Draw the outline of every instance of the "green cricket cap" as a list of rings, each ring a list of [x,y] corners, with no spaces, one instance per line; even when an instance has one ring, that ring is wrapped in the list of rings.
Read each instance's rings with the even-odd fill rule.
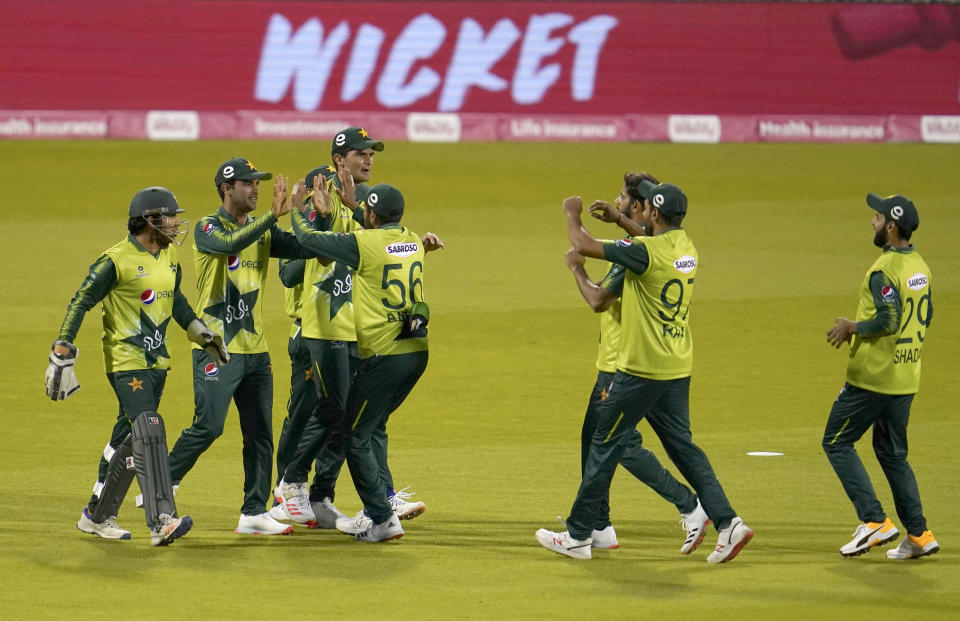
[[[883,197],[873,193],[868,193],[866,199],[868,205],[875,210],[885,215],[896,223],[898,227],[907,232],[914,232],[919,227],[919,217],[917,209],[910,199],[902,195],[895,195]]]
[[[352,150],[357,150],[362,151],[367,149],[371,149],[379,152],[384,150],[384,143],[371,139],[367,131],[359,127],[352,126],[338,132],[333,139],[331,149],[331,154],[338,153],[346,153]]]
[[[404,209],[404,199],[400,191],[392,185],[386,184],[379,184],[370,189],[365,201],[366,205],[374,211],[378,215],[391,218],[402,216]]]
[[[643,179],[638,185],[637,189],[640,195],[647,200],[662,213],[669,216],[684,216],[687,211],[687,198],[679,187],[670,183],[655,184]]]
[[[258,180],[268,180],[272,178],[272,173],[263,171],[258,171],[254,164],[245,158],[236,157],[228,160],[220,165],[215,176],[215,186],[219,187],[221,183],[237,180],[249,181]]]

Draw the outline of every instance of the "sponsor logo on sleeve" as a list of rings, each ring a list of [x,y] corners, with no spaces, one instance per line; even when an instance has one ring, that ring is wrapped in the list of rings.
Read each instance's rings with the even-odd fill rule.
[[[881,297],[883,302],[888,303],[893,301],[895,297],[896,291],[892,286],[888,285],[884,285],[881,290]]]
[[[233,271],[237,270],[240,266],[240,261],[238,256],[234,255],[229,255],[227,265],[229,271]]]
[[[206,364],[204,369],[204,373],[207,379],[211,379],[216,378],[219,373],[219,369],[216,365],[211,362]]]
[[[396,257],[407,257],[419,251],[419,244],[415,242],[399,242],[388,244],[385,248],[386,254]]]
[[[684,255],[674,261],[674,268],[678,271],[685,274],[689,273],[695,269],[697,265],[697,259],[688,255]]]
[[[623,247],[628,247],[632,245],[632,239],[629,237],[624,237],[616,242],[617,245]]]
[[[907,285],[911,290],[918,291],[929,285],[928,277],[922,273],[915,273],[907,279]]]
[[[215,224],[211,223],[208,223],[203,226],[201,230],[202,232],[207,234],[211,234],[214,229],[216,228]]]
[[[146,289],[141,293],[140,297],[141,303],[145,305],[149,305],[153,303],[156,299],[156,292],[152,289]]]

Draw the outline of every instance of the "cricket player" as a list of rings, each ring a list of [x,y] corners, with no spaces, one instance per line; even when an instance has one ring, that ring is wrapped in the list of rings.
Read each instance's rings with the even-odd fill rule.
[[[344,517],[332,503],[336,479],[346,452],[350,431],[345,413],[346,403],[353,375],[359,363],[352,291],[355,275],[352,267],[342,262],[312,259],[305,262],[303,304],[302,308],[303,340],[312,360],[311,374],[315,383],[319,399],[317,427],[323,431],[305,436],[290,460],[275,493],[283,498],[283,509],[294,522],[334,529],[337,520]],[[358,204],[369,190],[364,184],[370,179],[375,154],[384,150],[384,144],[371,138],[364,128],[348,127],[334,135],[331,146],[331,157],[335,175],[318,177],[316,168],[305,177],[306,188],[312,188],[314,179],[326,182],[324,188],[331,201],[331,212],[314,221],[314,228],[340,233],[354,232],[362,228],[363,214]],[[385,425],[374,430],[371,441],[383,468],[381,475],[386,482],[391,504],[400,519],[411,519],[425,512],[425,503],[408,501],[411,493],[395,489],[391,473],[387,467],[387,438]],[[307,491],[307,476],[314,459],[333,460],[337,467],[325,468],[326,472]]]
[[[317,254],[342,263],[354,269],[353,296],[358,353],[361,359],[346,404],[346,420],[352,428],[347,460],[356,489],[365,509],[354,519],[338,520],[337,528],[354,535],[358,541],[377,542],[403,537],[404,532],[388,494],[388,481],[380,475],[386,467],[371,438],[378,428],[384,428],[390,413],[400,406],[426,368],[428,353],[426,327],[430,314],[424,300],[424,256],[426,247],[441,248],[443,243],[431,233],[423,240],[399,223],[405,210],[401,191],[391,185],[379,184],[372,188],[364,205],[364,229],[341,234],[316,231],[305,218],[306,208],[293,213],[293,228],[301,244]],[[313,198],[314,206],[322,216],[333,211],[333,203],[329,189],[323,184],[315,184]]]
[[[585,469],[600,407],[614,378],[621,331],[621,296],[626,269],[621,265],[611,264],[603,280],[592,282],[584,269],[584,257],[571,248],[565,254],[566,264],[573,274],[580,294],[595,312],[600,313],[600,335],[597,362],[598,376],[589,401],[581,431],[581,470]],[[652,452],[643,447],[641,434],[635,428],[625,441],[626,446],[620,462],[630,473],[676,507],[681,514],[683,527],[687,534],[680,553],[689,554],[699,546],[711,521],[694,494],[667,471]],[[639,226],[643,215],[643,203],[632,198],[627,189],[645,179],[657,184],[656,179],[645,173],[634,174],[628,172],[613,205],[604,201],[594,201],[589,210],[592,216],[607,222],[616,223],[630,233],[644,235],[643,227]],[[619,547],[615,529],[610,521],[609,497],[604,497],[601,502],[599,516],[591,535],[593,549],[610,549]]]
[[[217,212],[201,219],[195,227],[194,246],[199,304],[203,320],[221,331],[231,357],[226,367],[217,367],[206,351],[198,348],[193,350],[193,373],[195,413],[192,425],[183,431],[170,453],[170,468],[173,481],[178,485],[199,457],[222,433],[231,399],[236,403],[243,438],[244,498],[236,533],[241,534],[283,535],[292,533],[292,527],[278,522],[265,510],[270,496],[273,452],[272,421],[273,378],[261,311],[269,257],[302,258],[300,247],[293,235],[280,229],[276,219],[290,210],[286,178],[279,174],[274,182],[272,210],[261,218],[249,214],[256,208],[260,181],[273,178],[270,172],[259,171],[247,158],[231,158],[219,166],[214,179],[222,204]]]
[[[882,248],[882,253],[868,270],[861,284],[855,321],[841,316],[827,333],[827,342],[838,348],[844,343],[851,343],[845,383],[831,409],[821,445],[861,520],[850,542],[840,548],[842,556],[857,556],[897,538],[900,532],[884,511],[853,445],[872,425],[874,451],[892,491],[897,514],[907,531],[907,536],[897,548],[887,551],[887,558],[900,560],[918,558],[936,553],[940,548],[925,520],[915,475],[907,459],[907,428],[912,400],[919,387],[922,349],[932,317],[931,271],[910,240],[919,223],[918,210],[909,198],[898,194],[884,198],[872,193],[866,196],[867,204],[875,211],[872,221],[875,245]]]
[[[604,259],[627,268],[622,297],[621,339],[615,375],[599,412],[580,488],[566,523],[568,531],[557,533],[542,528],[536,532],[537,539],[544,547],[572,558],[591,559],[592,531],[597,525],[603,500],[608,496],[612,476],[639,421],[645,417],[660,439],[670,459],[696,491],[706,513],[719,531],[717,547],[706,559],[712,563],[731,561],[754,535],[732,509],[704,452],[693,443],[689,423],[689,389],[692,366],[692,340],[687,319],[698,260],[697,251],[680,225],[687,212],[687,198],[677,186],[668,183],[656,184],[643,180],[637,185],[635,198],[644,200],[643,219],[651,235],[606,243],[593,239],[581,224],[581,197],[568,197],[563,204],[570,241],[576,251],[585,256]]]
[[[136,473],[143,496],[146,519],[154,546],[164,546],[188,533],[194,523],[189,516],[177,517],[167,459],[166,436],[162,417],[157,413],[170,361],[166,343],[166,331],[171,317],[187,332],[189,338],[206,351],[215,365],[224,365],[229,357],[220,338],[199,319],[180,289],[182,275],[177,248],[180,244],[180,208],[172,192],[157,185],[137,192],[128,206],[128,237],[105,251],[90,268],[89,273],[70,302],[57,339],[53,345],[45,378],[47,396],[56,401],[66,399],[80,388],[73,368],[79,351],[73,343],[86,313],[102,301],[103,353],[108,380],[119,401],[119,413],[100,461],[95,489],[76,526],[80,531],[107,539],[131,539],[131,534],[117,525],[118,510]]]
[[[336,520],[347,517],[333,505],[335,485],[345,459],[346,441],[325,442],[325,428],[320,412],[321,394],[329,377],[336,377],[335,373],[315,374],[313,361],[304,335],[302,302],[304,285],[308,264],[311,270],[310,285],[308,291],[307,324],[313,334],[320,322],[331,314],[335,317],[349,315],[351,332],[354,337],[353,354],[342,360],[329,355],[325,361],[317,360],[318,369],[342,363],[348,374],[347,383],[358,360],[355,347],[355,330],[352,325],[352,303],[335,305],[337,312],[330,313],[330,302],[343,295],[349,303],[351,277],[334,278],[328,262],[321,263],[315,259],[280,260],[280,278],[285,287],[285,303],[288,313],[295,318],[288,347],[291,358],[291,394],[277,449],[277,486],[274,492],[276,504],[269,512],[277,520],[290,520],[314,528],[335,528]],[[291,502],[289,512],[283,499],[281,485],[285,471],[296,455],[298,462],[293,471],[301,470],[304,485],[312,458],[315,472],[308,494],[301,484],[286,489],[289,495],[298,494]],[[310,170],[304,179],[306,188],[312,188],[317,177],[326,182],[337,177],[337,169],[329,164]],[[364,184],[358,184],[355,189],[356,200],[362,202],[370,188]],[[316,282],[313,274],[318,271],[327,272],[328,276]],[[317,218],[316,211],[310,211],[311,222]],[[326,313],[317,309],[318,305],[325,306]],[[344,402],[349,384],[343,390]],[[325,382],[314,382],[325,375]],[[309,501],[309,511],[302,505]]]

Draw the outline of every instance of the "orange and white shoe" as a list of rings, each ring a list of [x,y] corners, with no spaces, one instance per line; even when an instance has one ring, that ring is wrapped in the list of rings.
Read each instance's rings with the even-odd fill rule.
[[[919,558],[937,553],[941,548],[930,531],[926,530],[919,536],[908,535],[906,539],[896,548],[886,552],[887,558],[896,560],[913,559]]]
[[[711,563],[721,563],[728,562],[734,559],[753,537],[754,533],[739,517],[735,517],[727,527],[719,531],[718,542],[714,551],[707,557],[707,561]]]
[[[881,545],[894,540],[899,536],[899,531],[888,517],[882,522],[867,522],[859,525],[853,534],[853,539],[841,548],[840,552],[843,556],[850,557],[861,555],[874,546]]]

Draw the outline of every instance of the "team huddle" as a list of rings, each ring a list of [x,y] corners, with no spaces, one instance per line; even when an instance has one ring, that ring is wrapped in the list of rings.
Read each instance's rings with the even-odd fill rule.
[[[426,505],[395,486],[388,459],[387,422],[427,369],[430,310],[424,298],[425,253],[445,247],[435,234],[419,236],[400,224],[406,208],[401,191],[389,184],[369,185],[374,155],[385,147],[358,127],[348,127],[334,136],[330,165],[316,166],[290,188],[283,174],[275,177],[270,212],[254,217],[260,181],[273,178],[243,158],[231,158],[218,168],[214,179],[222,206],[193,227],[198,303],[193,308],[181,290],[179,205],[170,190],[155,186],[136,193],[129,206],[128,237],[99,256],[71,302],[49,358],[45,389],[51,400],[64,400],[80,388],[73,368],[79,352],[73,343],[86,312],[101,302],[105,372],[119,402],[119,413],[100,461],[96,484],[76,528],[106,539],[130,539],[116,518],[133,478],[137,477],[153,546],[167,545],[191,531],[193,520],[177,512],[174,493],[207,448],[222,434],[231,400],[236,404],[243,438],[244,497],[237,529],[238,534],[286,535],[299,525],[340,531],[366,543],[402,538],[401,521],[423,515]],[[594,550],[620,547],[610,516],[609,487],[618,463],[678,509],[685,536],[680,553],[694,553],[712,523],[719,536],[707,562],[731,562],[755,536],[733,508],[706,454],[691,439],[689,400],[694,347],[688,319],[700,255],[681,224],[687,214],[687,197],[680,188],[645,173],[626,173],[615,203],[594,201],[590,215],[624,229],[628,236],[615,242],[595,239],[582,225],[580,196],[562,201],[571,247],[565,258],[583,298],[601,316],[598,374],[581,430],[581,483],[563,531],[537,530],[540,545],[571,558],[590,559]],[[846,381],[830,412],[821,445],[861,520],[850,542],[839,548],[843,556],[857,556],[896,539],[900,533],[880,504],[853,445],[872,427],[874,450],[889,483],[907,537],[886,557],[912,560],[940,551],[925,521],[915,476],[907,460],[907,426],[912,400],[919,387],[921,350],[932,318],[931,274],[910,239],[919,224],[918,210],[907,197],[868,195],[875,245],[883,251],[862,282],[855,319],[838,318],[826,338],[835,347],[851,343]],[[273,376],[261,312],[269,258],[278,257],[286,309],[292,321],[288,347],[292,370],[290,396],[276,451],[277,475],[273,477]],[[165,341],[171,317],[191,340],[195,414],[168,454],[164,422],[158,410],[170,360]],[[334,506],[336,484],[345,461],[363,508],[351,518]],[[637,425],[645,418],[688,486],[675,478],[644,445]],[[591,282],[584,268],[584,256],[610,263],[603,279]],[[282,230],[277,220],[289,212],[292,230]]]
[[[190,532],[193,519],[178,514],[174,499],[177,488],[205,450],[222,434],[231,399],[236,404],[243,438],[244,496],[237,534],[285,535],[294,531],[290,521],[311,527],[336,528],[360,541],[384,541],[404,536],[399,520],[416,517],[426,510],[404,490],[395,490],[388,466],[386,425],[389,414],[401,405],[426,368],[428,353],[427,327],[430,313],[424,295],[424,252],[444,248],[442,241],[430,232],[421,238],[400,224],[405,208],[402,192],[388,183],[368,187],[374,154],[385,147],[357,126],[337,133],[331,148],[332,166],[315,168],[291,188],[283,174],[275,178],[270,211],[261,217],[250,215],[257,205],[260,181],[273,178],[244,158],[231,158],[218,168],[214,181],[223,206],[194,226],[194,253],[198,294],[197,313],[180,290],[181,209],[171,191],[157,186],[138,191],[129,205],[128,237],[101,255],[69,305],[45,375],[47,395],[54,400],[66,399],[79,388],[73,366],[79,352],[73,343],[86,311],[103,303],[103,348],[107,377],[119,401],[119,414],[100,462],[95,489],[76,526],[80,531],[110,539],[132,538],[117,522],[118,509],[136,475],[153,546],[167,545]],[[273,480],[273,376],[261,312],[269,258],[281,258],[281,279],[288,287],[287,308],[294,320],[289,349],[292,364],[291,395],[277,453],[278,480]],[[164,424],[158,408],[170,360],[165,343],[171,317],[184,329],[195,346],[192,353],[195,414],[168,454]],[[333,504],[335,483],[345,460],[364,507],[353,519],[339,512]],[[277,219],[292,211],[292,232],[281,229]],[[314,483],[307,489],[307,473],[315,463]]]
[[[596,200],[588,210],[598,219],[618,225],[629,234],[623,240],[603,242],[592,237],[582,226],[580,197],[569,197],[562,203],[571,247],[565,256],[582,296],[596,312],[602,312],[597,382],[590,399],[581,434],[582,480],[563,532],[539,529],[535,537],[543,547],[571,558],[591,559],[593,550],[620,546],[610,518],[609,488],[618,463],[678,509],[686,536],[679,552],[689,555],[700,545],[711,522],[718,532],[717,544],[706,560],[711,563],[731,562],[755,535],[732,508],[704,452],[693,443],[690,429],[689,390],[692,367],[692,339],[688,321],[699,256],[681,224],[687,212],[687,198],[680,188],[645,174],[626,173],[615,205]],[[901,195],[884,198],[869,193],[866,201],[873,210],[874,244],[883,250],[862,283],[856,319],[838,318],[826,337],[836,347],[851,342],[846,382],[831,410],[821,445],[861,519],[851,541],[840,548],[842,556],[857,556],[897,538],[900,533],[882,508],[853,445],[872,426],[874,450],[893,492],[897,513],[908,533],[899,546],[886,552],[889,559],[914,559],[939,552],[939,544],[927,527],[914,474],[907,460],[906,431],[911,401],[919,386],[920,351],[932,318],[929,268],[909,240],[920,223],[917,211],[911,200]],[[645,418],[660,440],[667,455],[694,491],[677,481],[644,446],[636,425]],[[583,267],[585,257],[607,260],[612,265],[602,281],[590,281]]]

